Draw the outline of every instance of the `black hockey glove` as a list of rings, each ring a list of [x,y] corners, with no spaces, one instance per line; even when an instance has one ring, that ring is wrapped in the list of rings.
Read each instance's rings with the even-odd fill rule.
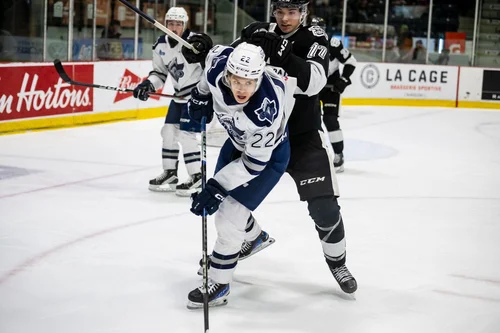
[[[247,42],[259,46],[263,49],[267,59],[271,60],[270,61],[270,65],[281,67],[285,63],[292,52],[292,43],[287,40],[282,38],[276,34],[271,32],[257,32],[251,35]]]
[[[182,53],[186,60],[190,63],[201,63],[204,67],[205,59],[209,51],[213,46],[212,39],[207,35],[202,33],[200,34],[193,35],[187,39],[187,42],[191,44],[199,53],[196,54],[193,50],[186,47],[182,45]]]
[[[211,215],[217,211],[220,205],[225,199],[228,195],[228,193],[213,177],[206,182],[205,189],[198,193],[194,193],[191,195],[192,201],[191,212],[199,216],[203,216],[203,210],[205,209],[206,214]]]
[[[213,100],[211,94],[205,95],[200,93],[196,87],[191,90],[191,97],[188,102],[188,113],[190,118],[196,122],[201,123],[202,117],[206,117],[206,122],[209,123],[213,118]]]
[[[348,86],[352,83],[351,82],[349,78],[346,78],[342,76],[336,78],[333,83],[333,87],[334,91],[339,93],[342,94],[346,88]]]
[[[255,32],[265,32],[268,30],[266,29],[269,25],[269,23],[263,22],[253,22],[245,27],[241,32],[241,41],[243,42],[247,42]]]
[[[147,101],[149,97],[149,92],[154,92],[156,91],[154,85],[149,80],[145,80],[136,87],[133,91],[133,96],[143,101]]]

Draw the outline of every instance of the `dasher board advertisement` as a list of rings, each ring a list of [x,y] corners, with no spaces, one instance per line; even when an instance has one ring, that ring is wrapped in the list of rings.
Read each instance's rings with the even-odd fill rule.
[[[489,100],[500,101],[500,70],[486,70],[486,68],[483,72],[482,89],[481,100]]]
[[[0,94],[0,121],[16,120],[39,117],[66,115],[73,115],[79,113],[92,112],[94,103],[94,90],[88,87],[74,86],[64,82],[59,76],[51,63],[46,64],[28,65],[0,66],[0,80],[2,88]],[[94,64],[66,64],[65,68],[67,72],[75,81],[94,82]]]
[[[143,81],[148,78],[149,72],[153,70],[151,61],[113,61],[111,62],[98,62],[94,64],[95,68],[95,84],[107,85],[127,89],[134,89]],[[146,101],[142,101],[133,97],[131,92],[108,91],[95,89],[96,103],[94,110],[100,112],[105,112],[121,110],[140,109],[156,107],[165,107],[165,114],[171,99],[162,97],[152,96]],[[167,94],[174,94],[173,88],[170,82],[170,78],[167,78],[165,85],[162,89],[159,89],[155,92]]]
[[[348,87],[342,96],[346,98],[381,99],[435,100],[448,100],[452,101],[456,100],[458,73],[458,67],[450,66],[431,66],[412,64],[358,63],[355,72],[351,77],[352,85]]]

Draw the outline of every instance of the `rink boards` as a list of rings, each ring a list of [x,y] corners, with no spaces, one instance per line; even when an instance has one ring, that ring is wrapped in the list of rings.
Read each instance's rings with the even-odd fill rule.
[[[51,63],[13,63],[0,65],[0,134],[13,132],[123,120],[130,120],[163,117],[166,113],[171,99],[152,97],[146,102],[133,98],[132,94],[128,93],[68,85],[59,78]],[[342,105],[351,105],[432,106],[500,109],[500,89],[496,83],[500,81],[500,69],[492,69],[469,67],[397,64],[382,63],[358,63],[357,68],[351,78],[352,83],[343,95]],[[117,87],[133,89],[148,76],[151,66],[151,61],[117,61],[107,62],[64,63],[66,71],[73,80]],[[166,94],[173,94],[172,83],[168,80],[162,92]]]

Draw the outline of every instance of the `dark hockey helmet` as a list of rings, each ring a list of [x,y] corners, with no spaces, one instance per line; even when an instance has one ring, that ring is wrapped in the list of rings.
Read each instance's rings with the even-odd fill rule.
[[[301,8],[308,5],[309,1],[307,0],[272,0],[270,4],[274,7],[285,8]]]
[[[326,30],[326,23],[324,19],[320,17],[314,16],[311,19],[311,25],[316,26],[318,26],[324,30]]]
[[[275,13],[276,9],[283,8],[297,8],[301,11],[301,16],[300,21],[303,25],[305,21],[308,13],[307,7],[309,3],[309,0],[272,0],[271,3],[271,12],[274,17],[274,11]]]

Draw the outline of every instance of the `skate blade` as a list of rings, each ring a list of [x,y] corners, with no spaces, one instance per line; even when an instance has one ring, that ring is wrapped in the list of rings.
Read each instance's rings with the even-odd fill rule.
[[[343,165],[339,167],[335,167],[335,171],[336,173],[340,173],[344,172],[344,167]]]
[[[173,184],[173,186],[167,185],[152,185],[150,184],[148,188],[150,191],[157,192],[174,192],[176,191],[175,186],[178,184]]]
[[[222,297],[222,298],[216,300],[209,303],[209,308],[217,307],[227,305],[228,301],[226,297]],[[194,310],[203,309],[203,303],[195,303],[188,300],[187,308],[190,310]]]
[[[239,261],[244,260],[250,257],[266,248],[271,245],[275,242],[275,239],[271,237],[269,237],[266,241],[262,243],[254,249],[251,254],[247,256],[242,258],[240,256]],[[203,267],[200,267],[197,273],[197,275],[202,276],[203,274]]]
[[[184,197],[189,197],[194,193],[199,192],[202,190],[200,189],[193,189],[191,190],[175,190],[177,196]]]

